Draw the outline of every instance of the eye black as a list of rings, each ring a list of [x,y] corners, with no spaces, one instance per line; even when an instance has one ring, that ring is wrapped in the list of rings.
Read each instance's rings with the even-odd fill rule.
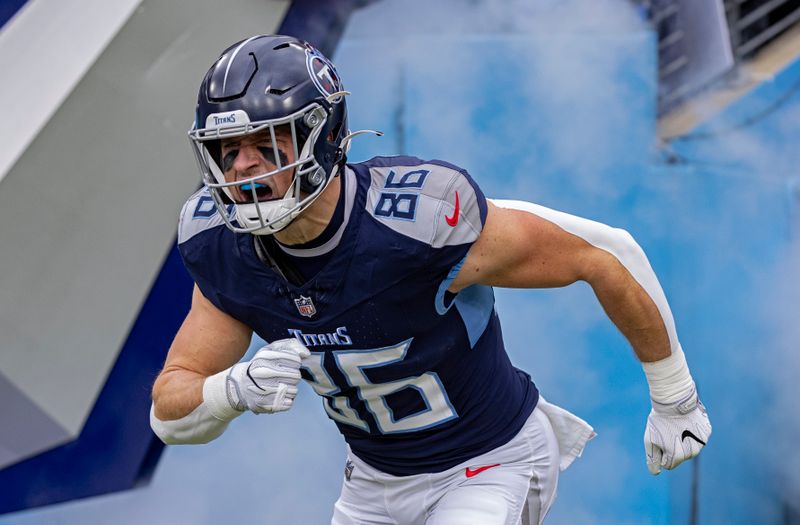
[[[259,150],[265,159],[272,164],[276,166],[281,167],[288,165],[288,159],[284,152],[278,149],[278,152],[280,163],[279,165],[275,160],[274,155],[274,149],[271,147],[266,147],[258,146]]]
[[[237,156],[238,156],[239,150],[231,150],[225,154],[222,160],[222,168],[223,172],[229,171],[232,167]]]
[[[281,167],[288,165],[288,158],[284,152],[280,150],[278,152],[278,157],[280,161],[280,165],[275,161],[274,150],[271,146],[256,146],[266,161],[276,166]],[[239,149],[232,149],[223,156],[222,163],[222,169],[224,173],[232,169],[234,162],[240,151]]]

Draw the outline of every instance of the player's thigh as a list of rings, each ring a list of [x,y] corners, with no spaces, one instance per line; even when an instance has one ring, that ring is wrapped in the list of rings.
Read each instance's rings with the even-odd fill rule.
[[[454,523],[490,525],[538,525],[541,521],[555,498],[560,458],[557,441],[550,422],[545,414],[536,409],[520,432],[512,441],[496,450],[471,460],[475,465],[498,465],[485,470],[471,478],[448,488],[430,514],[426,525],[437,525]]]
[[[390,493],[391,483],[395,478],[382,473],[358,459],[349,452],[340,495],[334,506],[333,515],[331,525],[395,525],[397,521],[390,517],[391,513],[389,507],[393,499]]]
[[[541,460],[533,462],[533,471],[530,481],[530,488],[521,514],[520,525],[538,525],[542,523],[556,497],[559,472],[560,455],[557,440],[550,421],[544,413],[537,409],[533,415],[540,424],[541,432],[537,435],[531,436],[533,453]]]
[[[331,525],[394,525],[397,523],[384,514],[371,512],[363,507],[337,500],[334,506],[334,510]]]
[[[523,465],[504,465],[482,472],[474,482],[468,482],[451,489],[443,496],[432,510],[425,525],[514,525],[519,521],[519,517],[529,491],[530,469]]]
[[[378,485],[357,477],[353,475],[354,479],[348,480],[344,483],[339,497],[335,503],[331,525],[376,525],[381,524],[392,525],[396,522],[390,518],[383,500],[383,489]]]

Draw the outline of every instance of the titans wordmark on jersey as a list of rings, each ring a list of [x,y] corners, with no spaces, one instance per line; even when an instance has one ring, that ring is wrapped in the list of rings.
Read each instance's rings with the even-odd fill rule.
[[[261,338],[270,341],[294,336],[306,345],[312,354],[303,367],[303,377],[322,398],[327,415],[336,423],[354,453],[371,465],[389,474],[402,475],[441,471],[503,444],[516,434],[534,408],[539,394],[527,374],[513,367],[506,354],[491,287],[471,286],[454,296],[446,291],[485,222],[487,204],[482,192],[464,170],[440,161],[424,161],[409,157],[379,157],[363,163],[348,165],[344,172],[345,219],[333,241],[337,245],[323,268],[301,287],[285,282],[258,258],[251,234],[234,234],[223,224],[206,189],[196,192],[183,207],[179,229],[179,247],[187,268],[205,297],[223,311],[251,327]],[[299,312],[298,299],[306,310]]]

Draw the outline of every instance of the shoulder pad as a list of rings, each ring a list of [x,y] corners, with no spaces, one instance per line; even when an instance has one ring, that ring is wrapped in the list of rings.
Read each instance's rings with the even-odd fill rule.
[[[178,230],[178,244],[182,244],[201,232],[217,227],[224,224],[222,217],[218,212],[215,204],[207,188],[203,187],[189,198],[183,207],[180,216]]]
[[[481,232],[486,212],[485,198],[466,172],[455,166],[437,161],[419,161],[411,166],[404,162],[392,165],[388,162],[370,166],[371,181],[366,203],[367,211],[378,221],[397,232],[437,248],[474,242]]]

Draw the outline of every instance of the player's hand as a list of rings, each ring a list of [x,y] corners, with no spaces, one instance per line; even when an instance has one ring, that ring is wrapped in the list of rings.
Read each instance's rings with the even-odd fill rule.
[[[310,355],[309,350],[295,338],[274,341],[260,349],[250,361],[237,364],[231,368],[227,380],[228,400],[235,409],[241,411],[248,410],[258,414],[279,412],[289,410],[297,394],[297,385],[301,378],[300,369],[302,359]]]
[[[658,475],[663,467],[670,470],[676,467],[681,463],[698,455],[709,439],[712,429],[705,407],[699,400],[695,388],[685,400],[668,405],[661,404],[653,401],[644,437],[644,443],[648,469],[652,475]]]

